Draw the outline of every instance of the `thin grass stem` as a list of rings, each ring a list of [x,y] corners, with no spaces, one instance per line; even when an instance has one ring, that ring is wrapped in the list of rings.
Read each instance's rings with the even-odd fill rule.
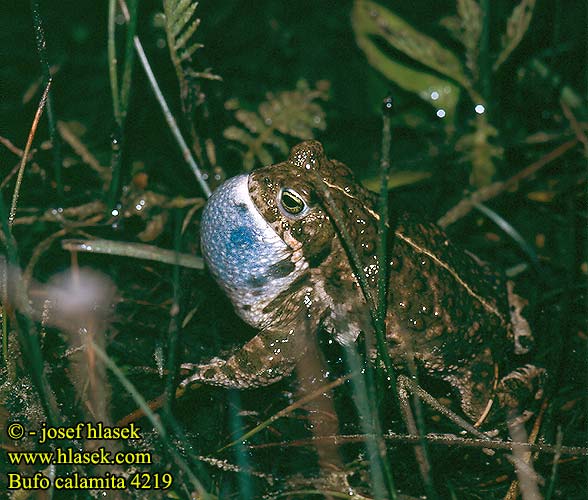
[[[375,498],[389,498],[396,500],[397,496],[392,475],[386,453],[386,446],[382,435],[379,416],[370,403],[371,389],[374,383],[368,384],[362,375],[362,364],[353,344],[345,348],[347,366],[353,374],[351,378],[353,388],[352,393],[354,402],[360,417],[360,423],[363,432],[367,437],[365,445],[369,460],[368,461],[373,492]],[[372,370],[368,366],[367,371],[368,378]]]
[[[556,482],[558,465],[561,457],[562,451],[563,434],[560,425],[557,429],[556,440],[556,447],[555,455],[553,458],[550,481],[548,487],[547,491],[545,495],[545,500],[551,500],[552,497],[555,490],[555,486]]]
[[[118,63],[116,51],[116,27],[115,23],[116,11],[116,0],[109,0],[108,9],[108,40],[107,45],[110,83],[113,108],[116,122],[120,126],[122,121],[119,95],[118,74]]]
[[[374,328],[376,332],[380,331],[377,340],[380,349],[386,353],[382,358],[391,383],[395,385],[395,378],[389,356],[386,359],[387,351],[385,343],[385,321],[381,320],[378,304],[380,299],[378,294],[375,298],[363,272],[361,261],[354,246],[353,241],[345,225],[343,215],[333,199],[328,187],[317,174],[317,182],[323,198],[325,208],[333,220],[336,229],[340,234],[345,249],[355,276],[358,281],[367,303]],[[376,468],[370,459],[370,463],[376,496],[380,495],[379,485],[380,480],[385,490],[393,500],[397,497],[393,479],[386,454],[385,445],[381,439],[376,439],[375,443],[367,443],[368,451],[371,458],[376,460],[377,466]],[[378,416],[370,412],[368,408],[363,405],[357,409],[362,416],[362,421],[374,422],[376,435],[381,437]],[[354,358],[348,353],[348,362],[352,362]],[[362,378],[363,391],[366,392],[365,382]],[[384,301],[386,294],[386,288],[384,284]],[[361,400],[357,400],[356,405],[360,404]],[[385,319],[385,305],[383,316]],[[386,249],[384,245],[384,254]]]
[[[444,229],[467,215],[474,207],[476,203],[480,203],[494,198],[512,188],[514,188],[523,180],[531,178],[534,175],[542,168],[563,155],[576,146],[579,142],[577,137],[562,144],[536,161],[526,167],[510,178],[503,182],[496,182],[488,186],[483,187],[461,200],[441,217],[437,221],[437,225]]]
[[[167,123],[175,139],[179,146],[185,160],[192,170],[197,180],[206,196],[210,197],[212,193],[200,169],[195,160],[182,135],[175,119],[169,108],[150,65],[139,38],[135,36],[134,41],[134,45],[144,70],[147,76],[154,94],[161,108]]]
[[[19,334],[24,358],[27,362],[32,380],[47,419],[52,426],[60,426],[62,421],[57,404],[44,371],[44,362],[40,346],[38,333],[32,320],[32,311],[21,276],[17,274],[12,281],[12,297],[15,307],[14,318],[16,319],[15,326]],[[0,222],[4,236],[4,243],[6,247],[7,264],[16,270],[20,269],[17,248],[11,232],[9,221],[6,216],[2,192],[0,189]]]
[[[490,59],[490,32],[491,28],[490,21],[491,11],[491,4],[490,0],[481,0],[480,6],[482,13],[482,31],[480,37],[479,60],[481,91],[484,101],[487,105],[487,109],[491,107],[491,77],[492,67]]]
[[[116,48],[116,26],[115,22],[116,14],[116,0],[109,0],[108,9],[108,37],[107,48],[108,54],[109,76],[111,91],[113,112],[115,117],[116,129],[112,134],[111,143],[111,154],[110,161],[111,173],[110,184],[108,187],[108,193],[107,212],[110,212],[114,206],[120,180],[121,156],[121,149],[120,144],[123,126],[123,121],[119,94],[118,73],[118,62]]]
[[[177,373],[177,365],[176,361],[179,326],[180,304],[180,296],[181,292],[180,283],[179,249],[181,248],[181,211],[176,209],[174,215],[175,215],[174,234],[174,247],[175,261],[172,270],[172,284],[173,292],[168,331],[168,340],[167,373],[165,389],[164,409],[170,416],[172,413],[172,402],[174,401]]]
[[[204,263],[202,258],[187,254],[160,248],[155,246],[131,242],[125,242],[100,239],[87,240],[73,239],[62,240],[61,244],[63,249],[69,251],[114,255],[154,261],[173,265],[177,263],[179,266],[194,269],[204,269]]]
[[[20,190],[22,183],[25,168],[33,140],[41,117],[47,101],[52,81],[53,80],[49,79],[38,105],[29,134],[25,148],[22,156],[12,200],[8,221],[9,228],[13,225],[17,207]]]
[[[159,104],[168,125],[182,153],[184,159],[189,165],[205,195],[209,198],[212,193],[201,171],[184,139],[173,115],[170,110],[161,90],[139,38],[136,34],[133,38],[133,43],[141,64],[146,74],[153,92]],[[121,0],[120,3],[127,23],[130,22],[130,14],[125,1]]]
[[[393,394],[397,395],[396,384],[396,375],[389,355],[386,337],[386,324],[388,289],[388,248],[387,244],[389,232],[388,187],[390,164],[391,138],[391,129],[390,116],[392,109],[392,98],[386,98],[384,102],[383,115],[382,149],[380,163],[380,187],[378,213],[378,232],[377,251],[378,273],[377,292],[378,296],[377,305],[377,322],[375,330],[379,356],[385,367],[388,381],[392,388]],[[393,499],[396,499],[396,491],[384,442],[381,438],[379,443],[382,463],[387,483],[387,489]],[[382,435],[378,418],[376,422],[378,429],[378,436]],[[367,373],[371,373],[371,368]]]
[[[320,387],[318,389],[296,401],[292,404],[273,415],[268,419],[234,440],[217,450],[217,454],[243,441],[245,441],[270,425],[277,420],[297,409],[303,406],[309,402],[321,396],[325,393],[341,385],[352,377],[350,375],[346,375],[330,383]]]
[[[525,442],[515,442],[497,439],[481,439],[474,437],[461,437],[450,434],[428,434],[424,436],[428,443],[434,445],[466,447],[499,450],[512,450],[513,446],[517,446],[526,451],[557,455],[588,456],[588,448],[575,446],[560,446],[541,443],[537,444]],[[321,441],[333,442],[340,444],[363,442],[371,437],[363,434],[340,434],[331,436],[316,436],[306,439],[300,439],[293,441],[282,441],[251,445],[247,447],[251,449],[261,449],[275,447],[289,447],[312,446]],[[383,437],[387,442],[408,444],[419,443],[420,437],[415,435],[387,432]]]
[[[178,468],[184,472],[189,479],[202,500],[215,500],[214,496],[207,492],[202,484],[192,471],[189,465],[181,455],[171,440],[165,428],[158,417],[152,411],[145,400],[116,364],[96,343],[92,342],[92,346],[97,356],[111,371],[141,409],[159,435]]]
[[[244,443],[241,441],[236,444],[234,453],[236,458],[236,462],[241,472],[238,474],[239,492],[240,497],[244,500],[249,500],[255,498],[253,492],[253,486],[250,473],[244,473],[252,469],[249,456]],[[238,390],[230,390],[228,396],[230,404],[229,411],[230,412],[229,419],[230,428],[233,435],[238,434],[241,430],[243,420],[240,414],[242,408],[240,394]]]
[[[49,126],[50,139],[53,149],[53,163],[56,188],[59,195],[63,196],[62,170],[61,141],[57,129],[57,121],[55,116],[51,94],[47,96],[47,115]],[[47,55],[47,46],[38,0],[31,0],[31,7],[37,50],[43,75],[43,85],[48,86],[51,79],[50,68]]]
[[[127,23],[122,87],[119,86],[118,77],[118,61],[116,47],[116,0],[109,0],[108,39],[108,52],[110,80],[114,115],[116,124],[111,143],[111,179],[108,197],[107,210],[111,211],[115,204],[119,189],[125,125],[129,105],[130,91],[132,79],[132,71],[134,63],[134,52],[133,41],[136,33],[138,0],[130,0],[130,10],[126,11]]]
[[[125,43],[125,58],[122,79],[122,83],[120,91],[121,115],[123,122],[126,118],[130,99],[130,93],[135,55],[133,41],[136,34],[137,22],[137,16],[138,0],[129,0],[129,20],[127,24]]]
[[[8,320],[7,316],[5,312],[6,297],[2,297],[2,303],[0,308],[0,312],[2,323],[2,353],[5,366],[8,364]],[[2,281],[2,285],[5,289],[7,282],[7,278],[4,267],[2,270],[2,275],[0,278]]]
[[[491,220],[514,241],[516,242],[521,249],[528,257],[536,271],[540,274],[541,272],[541,266],[535,250],[528,244],[520,233],[507,221],[499,214],[482,203],[475,203],[474,207],[485,215]]]
[[[390,113],[392,104],[391,98],[387,98],[384,103],[382,146],[380,165],[380,187],[378,212],[379,216],[378,225],[377,259],[378,265],[378,289],[377,312],[376,316],[377,320],[375,329],[379,355],[385,366],[394,394],[396,394],[396,377],[388,351],[386,339],[386,323],[388,288],[388,252],[387,243],[389,231],[388,188],[388,184],[390,165],[391,135]]]

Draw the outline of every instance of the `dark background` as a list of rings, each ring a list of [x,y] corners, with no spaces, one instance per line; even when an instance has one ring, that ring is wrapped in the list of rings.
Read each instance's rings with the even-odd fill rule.
[[[205,45],[193,62],[198,71],[209,68],[223,80],[204,82],[207,118],[196,122],[200,132],[213,140],[223,175],[230,176],[242,171],[240,148],[223,138],[223,130],[236,122],[223,103],[237,97],[245,109],[255,109],[268,93],[292,89],[301,78],[313,85],[320,80],[330,81],[330,99],[323,104],[328,128],[317,134],[329,156],[347,163],[360,178],[372,178],[377,174],[381,135],[381,100],[391,92],[395,100],[392,155],[393,169],[429,172],[429,178],[391,191],[392,210],[413,210],[425,219],[436,220],[475,188],[469,184],[471,166],[456,149],[457,139],[470,132],[471,104],[465,96],[458,106],[454,135],[448,134],[432,107],[375,72],[357,46],[350,20],[352,1],[201,1],[196,13],[203,20],[194,38]],[[536,174],[487,204],[519,232],[537,257],[534,265],[528,252],[479,212],[471,213],[447,229],[453,239],[501,269],[527,264],[518,281],[529,299],[537,345],[536,360],[549,368],[549,405],[543,432],[546,442],[554,443],[557,427],[562,429],[565,445],[586,445],[586,277],[588,273],[586,251],[586,149],[580,144]],[[586,3],[540,0],[523,41],[491,82],[489,120],[499,133],[493,141],[504,149],[494,179],[505,180],[576,135],[560,104],[562,87],[569,85],[584,103],[574,112],[586,138],[588,76],[586,27],[588,23]],[[103,165],[110,165],[110,139],[115,129],[108,75],[107,44],[107,1],[40,1],[49,64],[58,68],[51,88],[56,119],[82,124],[82,142]],[[109,340],[109,354],[126,370],[147,400],[163,392],[163,380],[154,374],[154,352],[167,346],[169,302],[175,282],[170,267],[95,255],[82,257],[83,263],[110,275],[119,288],[120,300]],[[142,68],[136,62],[122,156],[121,187],[132,184],[134,164],[149,175],[149,189],[169,196],[200,197],[199,186],[182,158],[149,87]],[[23,149],[43,86],[29,2],[3,2],[0,14],[0,134]],[[245,419],[250,428],[289,402],[291,386],[286,383],[240,396],[209,388],[178,401],[175,410],[180,425],[197,451],[205,455],[230,440],[232,429],[231,410],[243,408],[256,414]],[[235,317],[229,304],[206,273],[182,272],[182,315],[198,305],[198,312],[182,333],[178,357],[189,362],[206,359],[254,334]],[[18,214],[34,213],[108,198],[96,176],[78,163],[62,172],[66,193],[61,197],[54,188],[53,149],[40,147],[50,139],[45,115],[35,137],[37,169],[26,172]],[[513,470],[506,460],[493,462],[480,453],[440,447],[434,450],[435,476],[443,498],[502,498]],[[178,85],[165,42],[165,34],[153,19],[162,8],[158,2],[144,1],[139,4],[138,33],[174,115],[182,124]],[[440,18],[455,14],[454,1],[384,3],[414,26],[463,58],[463,49],[439,24]],[[554,484],[552,498],[586,498],[586,459],[573,458],[559,466],[558,476],[552,476],[551,454],[538,459],[538,471]],[[61,375],[67,343],[56,331],[41,344],[48,363],[55,363],[50,379],[66,414],[74,420],[84,414],[69,383]],[[306,471],[312,452],[282,450],[250,456],[257,469],[285,475]],[[422,492],[411,448],[392,451],[399,489],[415,495]],[[59,227],[39,222],[14,229],[22,265],[26,264],[38,242]],[[513,1],[490,1],[490,53],[496,54]],[[115,227],[106,222],[88,230],[91,234],[133,242],[146,221],[131,218]],[[69,266],[70,256],[55,245],[41,257],[34,276],[41,282]],[[225,498],[238,497],[240,482],[211,468],[205,486]],[[134,411],[135,403],[114,380],[111,409],[114,421]],[[304,425],[291,419],[258,437],[261,442],[298,437]],[[155,244],[168,249],[174,245],[173,231],[185,213],[174,213]],[[181,250],[198,253],[198,213],[188,232],[182,236]],[[349,394],[340,401],[341,421],[357,432]],[[0,179],[4,179],[18,159],[0,145]],[[538,58],[550,69],[547,78],[534,75],[530,63]],[[422,124],[414,128],[406,118],[408,113],[418,113]],[[14,188],[13,181],[2,192],[6,206]],[[165,450],[152,435],[154,449],[165,459]],[[408,57],[390,49],[389,56],[407,63]],[[24,410],[13,401],[5,405],[9,413]],[[62,146],[63,157],[76,157],[66,145]],[[353,447],[345,458],[356,459],[358,449]],[[0,393],[0,407],[8,395]],[[289,147],[298,142],[289,136]],[[540,133],[544,140],[532,141]]]

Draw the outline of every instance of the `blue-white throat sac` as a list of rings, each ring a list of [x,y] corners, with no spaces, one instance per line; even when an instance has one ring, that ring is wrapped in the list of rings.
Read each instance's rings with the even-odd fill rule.
[[[233,302],[239,315],[248,323],[257,328],[265,328],[263,309],[298,277],[303,270],[300,262],[289,275],[277,277],[271,272],[285,262],[291,262],[292,250],[263,217],[252,200],[249,191],[249,175],[245,174],[230,178],[218,188],[209,199],[203,213],[201,224],[201,244],[202,252],[211,273]]]

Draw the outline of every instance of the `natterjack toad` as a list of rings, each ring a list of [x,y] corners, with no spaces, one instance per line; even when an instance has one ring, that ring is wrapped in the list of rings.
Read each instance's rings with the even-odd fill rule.
[[[205,364],[184,364],[192,374],[182,382],[184,386],[192,382],[235,388],[247,388],[269,385],[290,373],[306,350],[309,336],[323,326],[340,343],[353,343],[361,332],[372,330],[368,306],[318,184],[323,181],[340,211],[359,257],[368,283],[375,295],[379,270],[376,254],[377,226],[376,196],[356,183],[349,168],[337,161],[327,159],[320,142],[306,141],[293,148],[289,160],[229,179],[211,196],[202,218],[202,251],[211,273],[233,302],[236,311],[242,319],[261,331],[228,359],[216,358]],[[487,413],[492,400],[497,398],[502,405],[517,406],[521,388],[531,390],[531,380],[542,371],[529,365],[510,373],[515,343],[519,354],[524,352],[528,326],[514,305],[518,299],[500,275],[469,254],[455,247],[435,224],[417,222],[406,216],[400,218],[390,239],[388,311],[386,319],[389,354],[395,365],[401,370],[410,354],[426,374],[446,381],[459,393],[462,411],[474,422]]]

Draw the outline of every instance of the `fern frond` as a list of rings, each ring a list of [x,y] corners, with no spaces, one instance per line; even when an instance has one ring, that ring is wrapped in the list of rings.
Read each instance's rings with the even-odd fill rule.
[[[221,81],[222,77],[218,75],[211,72],[211,68],[208,68],[201,72],[197,72],[190,70],[187,71],[187,74],[191,77],[195,78],[196,79],[205,79],[210,80]]]
[[[200,23],[200,19],[195,19],[187,29],[175,40],[175,44],[174,46],[175,50],[181,49],[181,48],[185,47],[188,41],[196,31]]]
[[[241,109],[238,104],[233,101],[226,103],[225,107],[235,111],[235,118],[243,127],[231,126],[224,130],[224,138],[240,143],[245,149],[243,155],[243,165],[246,170],[250,170],[258,164],[265,165],[273,163],[275,159],[274,153],[278,152],[282,157],[288,154],[289,148],[284,136],[294,137],[298,139],[313,139],[315,130],[324,130],[326,126],[324,112],[317,100],[326,100],[328,96],[328,82],[318,82],[315,89],[310,88],[306,82],[300,82],[294,91],[285,91],[274,94],[268,93],[265,101],[258,106],[257,112]]]
[[[263,120],[255,113],[251,111],[242,110],[238,110],[235,114],[235,118],[245,126],[250,132],[258,134],[267,127]]]
[[[181,61],[185,61],[190,60],[192,55],[198,50],[201,49],[204,45],[199,43],[195,43],[186,49],[182,50],[180,58]]]
[[[190,0],[164,0],[164,12],[166,17],[166,21],[176,35],[189,20],[193,15],[197,5],[197,3]],[[181,23],[181,19],[185,19],[182,25]]]
[[[191,61],[192,55],[204,45],[191,41],[202,21],[194,16],[199,3],[192,0],[164,0],[163,5],[164,9],[165,27],[166,35],[171,59],[176,71],[181,88],[185,91],[187,86],[186,68],[183,67],[183,64]]]
[[[190,67],[194,53],[203,47],[203,44],[193,41],[194,36],[200,25],[201,20],[194,16],[199,3],[192,0],[163,0],[164,16],[164,26],[171,60],[174,66],[180,87],[180,95],[182,99],[182,109],[186,112],[199,103],[195,101],[195,96],[202,95],[201,90],[195,90],[198,86],[197,79],[222,80],[219,76],[212,73],[209,69],[199,72]]]

